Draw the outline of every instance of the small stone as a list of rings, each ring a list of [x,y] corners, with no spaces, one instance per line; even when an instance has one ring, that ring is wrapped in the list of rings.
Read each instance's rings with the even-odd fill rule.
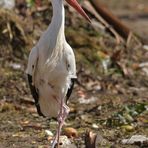
[[[49,130],[45,130],[45,132],[47,135],[52,137],[53,135],[53,133]]]
[[[68,128],[64,128],[64,134],[69,138],[74,138],[78,137],[78,133],[77,130],[71,127],[66,127]]]
[[[148,50],[148,45],[143,45],[143,49]]]
[[[71,142],[68,138],[67,136],[60,136],[59,144],[60,148],[76,148],[76,146],[72,143]],[[52,144],[52,141],[51,142]]]
[[[121,126],[122,130],[129,132],[132,132],[134,129],[134,127],[130,125],[125,125]]]
[[[146,142],[148,142],[148,137],[147,137],[143,135],[133,135],[132,137],[128,139],[124,139],[122,140],[122,144],[134,144],[138,143],[142,144]]]
[[[97,124],[93,123],[92,126],[94,129],[98,129],[99,128]]]

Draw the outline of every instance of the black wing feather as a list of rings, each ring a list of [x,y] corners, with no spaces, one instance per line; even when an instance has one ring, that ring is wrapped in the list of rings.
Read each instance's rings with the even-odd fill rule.
[[[73,90],[74,85],[76,78],[71,78],[71,85],[67,92],[66,97],[66,104],[69,99]]]
[[[36,88],[35,87],[32,83],[32,76],[28,74],[27,77],[28,75],[29,88],[30,86],[31,93],[34,99],[36,108],[37,108],[37,111],[39,115],[45,117],[41,111],[40,109],[39,102],[39,93],[38,93]]]

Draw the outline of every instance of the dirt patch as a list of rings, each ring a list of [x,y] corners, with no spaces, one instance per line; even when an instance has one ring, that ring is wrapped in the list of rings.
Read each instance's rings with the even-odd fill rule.
[[[141,146],[137,145],[122,145],[120,140],[128,138],[136,134],[147,135],[147,108],[148,84],[147,67],[146,65],[148,52],[142,46],[138,47],[134,44],[127,48],[123,45],[116,45],[115,41],[112,37],[100,34],[101,33],[95,31],[91,26],[78,17],[77,17],[70,12],[70,17],[67,12],[66,31],[67,40],[74,49],[77,61],[77,70],[78,80],[77,82],[69,104],[71,111],[66,122],[65,127],[72,127],[77,130],[79,136],[71,141],[76,144],[78,148],[84,148],[84,132],[88,129],[98,133],[101,137],[101,142],[99,142],[98,147],[116,147],[114,148],[122,147],[137,148]],[[57,125],[55,121],[44,118],[38,116],[27,83],[25,73],[27,59],[29,51],[35,43],[49,22],[46,16],[51,16],[51,12],[45,9],[44,11],[33,12],[26,16],[18,15],[13,12],[0,10],[0,78],[0,128],[1,132],[0,137],[0,148],[14,147],[15,148],[48,147],[50,143],[47,139],[49,138],[44,130],[50,129],[54,134]],[[118,11],[123,14],[127,6],[137,6],[141,4],[146,4],[146,1],[140,1],[136,0],[136,2],[128,1],[125,8],[125,3],[116,3],[113,1],[108,3],[121,18],[129,24],[137,25],[140,31],[141,24],[136,24],[133,20],[133,22],[121,17]],[[71,14],[74,16],[76,21],[71,20]],[[131,9],[131,10],[136,16],[135,9]],[[30,22],[28,27],[24,22]],[[130,12],[126,10],[126,14],[130,14]],[[146,33],[146,27],[144,33]]]

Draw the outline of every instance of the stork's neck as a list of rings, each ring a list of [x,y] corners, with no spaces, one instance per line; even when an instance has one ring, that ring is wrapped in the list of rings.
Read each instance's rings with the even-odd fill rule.
[[[65,42],[65,35],[64,31],[65,19],[65,12],[63,2],[63,0],[51,0],[53,9],[53,14],[51,22],[47,29],[41,38],[38,44],[38,48],[44,50],[44,52],[41,52],[41,54],[44,53],[44,56],[43,56],[46,63],[45,66],[46,66],[50,69],[47,70],[52,71],[54,69],[57,63],[62,57],[63,49],[64,49],[63,46]]]
[[[50,35],[52,35],[52,40],[57,43],[57,42],[61,41],[65,41],[64,24],[65,26],[65,12],[63,2],[63,0],[51,0],[53,9],[53,14],[52,18],[51,23],[48,28],[47,30],[50,30],[49,33],[50,31]]]

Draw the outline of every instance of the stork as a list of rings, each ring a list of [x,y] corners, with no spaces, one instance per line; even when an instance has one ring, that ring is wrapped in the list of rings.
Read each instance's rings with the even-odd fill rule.
[[[31,92],[33,97],[35,101],[36,108],[39,115],[51,118],[57,118],[58,122],[58,129],[54,140],[52,144],[52,148],[59,143],[59,138],[62,127],[67,116],[69,112],[69,108],[67,105],[67,101],[71,95],[74,84],[75,79],[77,78],[76,74],[76,70],[75,57],[72,49],[65,39],[64,27],[65,23],[65,19],[64,0],[51,0],[52,5],[53,9],[53,14],[51,22],[46,30],[42,35],[37,43],[32,49],[29,56],[27,69],[26,71]],[[81,7],[76,0],[66,0],[67,4],[68,3],[74,8],[86,19],[90,22],[89,18]]]

